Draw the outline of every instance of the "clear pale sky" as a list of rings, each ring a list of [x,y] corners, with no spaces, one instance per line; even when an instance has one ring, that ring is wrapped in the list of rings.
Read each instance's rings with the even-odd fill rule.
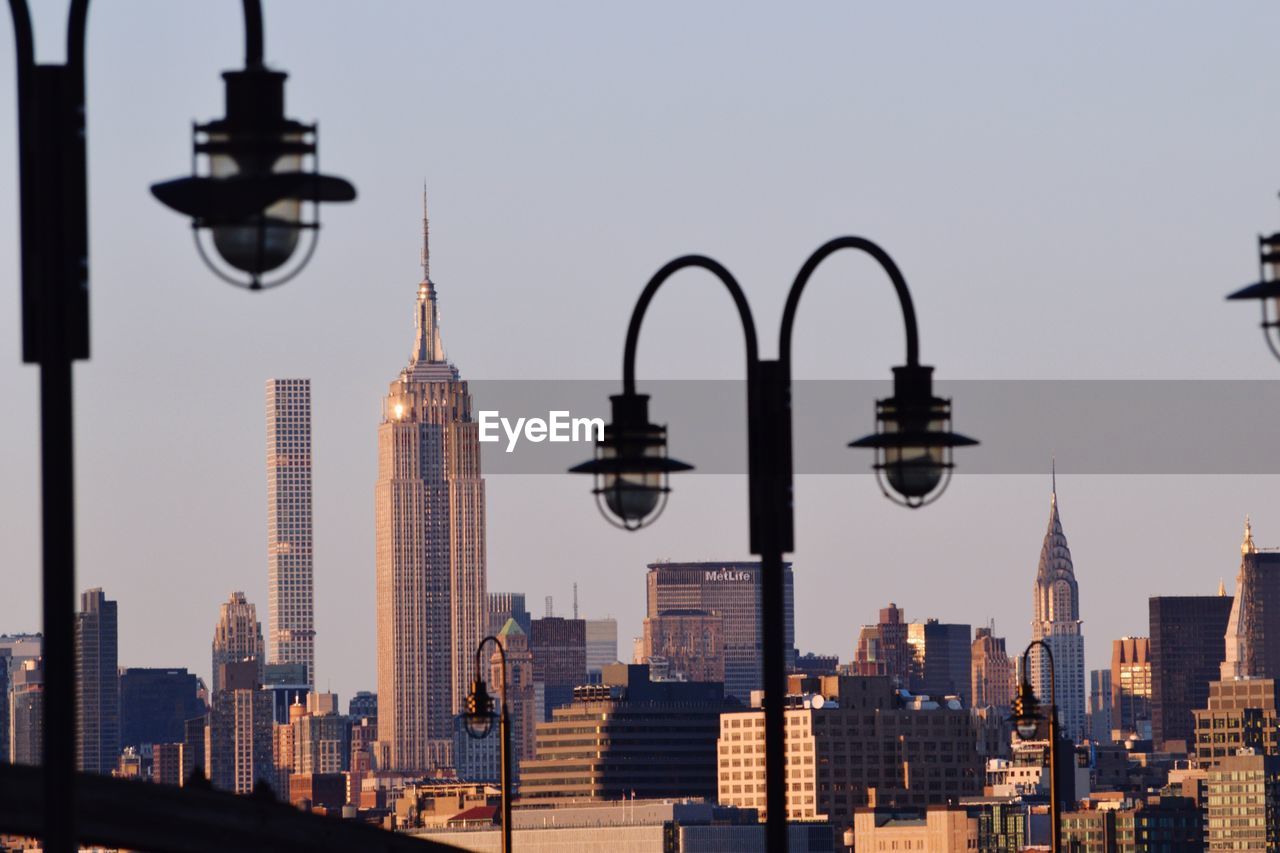
[[[219,283],[199,264],[186,222],[151,200],[147,185],[189,169],[189,122],[222,114],[220,72],[242,64],[240,4],[97,1],[89,19],[89,107],[93,360],[76,368],[80,587],[101,586],[120,603],[121,666],[188,666],[206,677],[218,603],[243,588],[266,620],[263,380],[310,376],[314,397],[318,678],[343,696],[374,686],[373,480],[380,397],[410,352],[423,178],[431,188],[433,259],[448,353],[467,378],[616,378],[629,309],[649,274],[684,251],[710,253],[735,271],[753,301],[766,355],[772,355],[786,286],[809,251],[842,232],[873,237],[896,257],[912,286],[920,316],[923,357],[945,378],[1280,378],[1248,308],[1221,299],[1256,276],[1254,234],[1280,228],[1280,65],[1273,50],[1280,9],[1269,3],[910,4],[584,3],[503,4],[266,2],[267,62],[289,72],[288,113],[320,122],[322,165],[357,184],[359,201],[330,209],[311,269],[280,291],[251,295]],[[1048,514],[1048,446],[1042,473],[959,478],[938,505],[910,513],[883,500],[870,476],[808,476],[797,482],[796,635],[801,649],[851,656],[858,627],[893,599],[912,617],[996,624],[1018,649],[1028,639],[1032,581]],[[1088,667],[1106,666],[1113,637],[1146,633],[1148,595],[1210,593],[1236,570],[1242,517],[1251,512],[1259,544],[1280,544],[1277,477],[1072,476],[1072,459],[1059,457],[1058,493],[1080,585]],[[526,591],[535,614],[548,594],[564,614],[576,579],[584,614],[617,616],[623,657],[643,618],[643,565],[654,559],[746,559],[745,483],[737,476],[685,476],[656,527],[628,536],[603,523],[577,477],[506,476],[489,478],[489,588]],[[0,264],[10,280],[0,332],[0,536],[4,543],[0,633],[39,628],[37,370],[19,364],[16,184],[0,195]],[[882,378],[901,360],[901,331],[889,286],[866,260],[839,258],[822,269],[799,312],[796,376]],[[656,301],[643,338],[640,373],[653,378],[724,378],[742,375],[740,334],[728,299],[692,273]],[[12,42],[0,37],[0,174],[16,177]],[[60,56],[63,3],[39,2],[41,56]],[[867,471],[868,458],[833,446],[832,473]],[[870,411],[849,436],[871,429]]]

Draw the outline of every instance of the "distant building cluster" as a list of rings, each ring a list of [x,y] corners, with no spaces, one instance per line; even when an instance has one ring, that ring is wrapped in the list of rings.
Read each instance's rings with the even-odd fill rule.
[[[485,488],[470,389],[443,347],[424,209],[422,262],[411,356],[387,389],[377,430],[375,509],[376,689],[352,695],[345,707],[317,681],[312,495],[311,384],[306,378],[267,381],[267,630],[243,591],[230,592],[213,621],[209,672],[121,666],[118,640],[127,611],[98,588],[82,594],[74,632],[78,702],[74,733],[44,731],[42,636],[0,635],[0,761],[39,765],[47,737],[74,737],[79,769],[171,785],[210,785],[478,850],[495,850],[502,796],[499,739],[470,737],[462,715],[474,681],[483,679],[509,720],[517,845],[533,849],[762,850],[766,816],[760,563],[653,561],[631,579],[646,594],[642,629],[620,661],[616,619],[579,617],[576,589],[571,615],[531,614],[524,593],[488,590]],[[906,608],[890,601],[869,625],[850,625],[848,649],[801,653],[795,645],[794,566],[783,564],[785,598],[787,807],[792,851],[1017,851],[1049,848],[1048,727],[1015,737],[1008,720],[1012,698],[1024,678],[1044,706],[1056,705],[1066,758],[1058,764],[1063,850],[1130,851],[1280,850],[1280,552],[1257,547],[1247,520],[1233,594],[1150,597],[1146,635],[1111,639],[1111,667],[1087,672],[1079,584],[1060,513],[1055,479],[1034,579],[1027,660],[987,625],[907,618]]]

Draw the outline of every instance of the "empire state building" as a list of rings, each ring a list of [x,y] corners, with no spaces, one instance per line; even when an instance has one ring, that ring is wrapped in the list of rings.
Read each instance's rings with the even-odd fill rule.
[[[483,633],[486,597],[485,500],[477,432],[467,383],[446,357],[440,334],[435,285],[430,276],[428,224],[424,192],[422,278],[415,301],[415,342],[407,364],[388,388],[378,432],[378,477],[375,490],[378,728],[382,755],[392,770],[423,771],[452,765],[453,717],[463,709],[474,666],[474,653]]]

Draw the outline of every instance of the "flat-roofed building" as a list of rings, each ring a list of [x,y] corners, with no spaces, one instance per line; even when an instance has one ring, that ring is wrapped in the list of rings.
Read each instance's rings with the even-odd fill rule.
[[[1194,710],[1207,707],[1209,684],[1219,678],[1219,665],[1225,655],[1225,632],[1233,598],[1223,595],[1201,596],[1153,597],[1149,599],[1149,622],[1152,677],[1151,713],[1153,741],[1158,748],[1186,752],[1194,742]]]
[[[920,809],[982,792],[982,760],[977,748],[977,719],[959,704],[923,700],[892,688],[889,676],[833,676],[811,677],[791,676],[787,729],[788,820],[824,820],[848,824],[858,808],[870,805]],[[764,712],[759,708],[721,714],[718,748],[719,802],[766,811],[765,777]]]
[[[1255,754],[1239,754],[1221,758],[1209,769],[1207,781],[1206,841],[1208,850],[1230,850],[1271,851],[1280,849],[1280,822],[1275,818],[1280,812],[1280,756]]]
[[[603,683],[577,687],[572,704],[555,710],[551,721],[537,724],[534,759],[520,762],[520,802],[553,805],[573,800],[608,800],[634,796],[642,798],[716,797],[716,737],[725,705],[721,683],[650,681],[647,665],[616,664],[603,667]]]
[[[961,807],[931,806],[923,812],[902,812],[870,808],[859,809],[854,818],[854,848],[859,851],[873,851],[888,850],[901,851],[926,850],[933,853],[967,853],[978,848],[978,820]]]
[[[1241,749],[1252,749],[1262,754],[1274,755],[1278,753],[1277,724],[1277,708],[1280,703],[1280,683],[1273,679],[1258,678],[1211,682],[1207,708],[1195,710],[1195,760],[1198,767],[1211,767],[1224,758],[1233,756]]]

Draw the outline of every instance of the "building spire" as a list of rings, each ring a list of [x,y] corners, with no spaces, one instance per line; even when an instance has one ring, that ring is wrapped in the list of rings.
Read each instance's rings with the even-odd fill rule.
[[[1257,553],[1257,548],[1254,542],[1251,529],[1251,521],[1250,516],[1246,515],[1243,540],[1242,539],[1241,550],[1242,554]]]
[[[1056,456],[1051,456],[1051,504],[1056,506]]]
[[[421,255],[421,263],[423,270],[423,282],[429,282],[430,276],[429,233],[428,200],[426,183],[424,179],[423,192],[423,237]]]
[[[410,365],[433,363],[442,363],[446,360],[440,334],[436,292],[429,274],[429,227],[426,186],[424,182],[423,199],[423,241],[421,259],[423,270],[423,278],[418,288],[415,315],[415,345],[410,361]]]

